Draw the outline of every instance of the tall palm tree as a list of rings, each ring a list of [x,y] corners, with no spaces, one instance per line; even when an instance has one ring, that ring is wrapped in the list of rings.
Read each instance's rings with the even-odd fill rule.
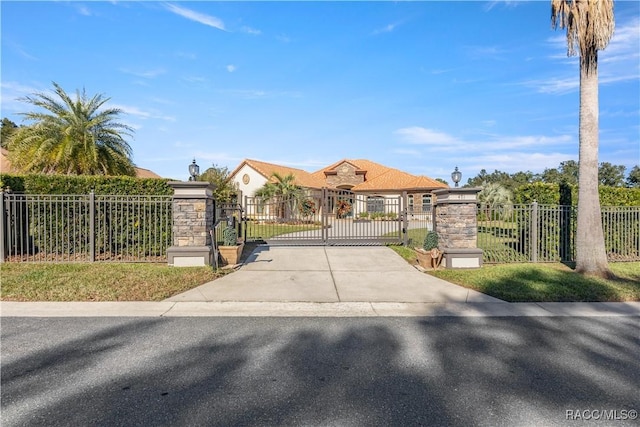
[[[44,93],[37,93],[20,100],[36,106],[40,110],[21,114],[33,124],[20,127],[11,137],[8,147],[10,160],[15,167],[25,173],[54,173],[72,175],[80,174],[95,175],[122,175],[135,176],[134,166],[131,159],[132,149],[122,136],[131,136],[133,129],[128,126],[115,121],[121,110],[112,107],[100,110],[109,99],[99,95],[89,98],[84,90],[76,93],[76,99],[72,100],[58,84],[53,82],[57,97]]]
[[[254,195],[265,200],[273,199],[277,207],[277,215],[281,218],[285,218],[289,215],[294,212],[297,205],[304,196],[304,192],[301,187],[295,184],[295,176],[291,174],[284,176],[274,172],[272,175],[273,180],[268,181],[260,188],[256,190]]]
[[[559,27],[567,32],[568,55],[572,56],[579,52],[580,60],[580,85],[578,206],[576,240],[576,272],[606,277],[612,276],[608,266],[603,233],[598,187],[598,146],[599,142],[598,79],[598,51],[606,48],[613,34],[614,26],[613,0],[551,0],[551,22],[554,29]]]

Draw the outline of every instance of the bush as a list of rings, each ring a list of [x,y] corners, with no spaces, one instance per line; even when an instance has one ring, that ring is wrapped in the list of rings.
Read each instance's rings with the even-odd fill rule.
[[[97,256],[113,254],[156,256],[163,254],[171,237],[171,208],[154,196],[171,196],[174,190],[168,185],[169,179],[144,179],[129,177],[37,175],[18,175],[0,174],[0,189],[13,193],[8,205],[15,215],[20,214],[20,218],[7,219],[20,225],[21,230],[13,230],[23,236],[29,247],[13,248],[20,253],[44,253],[48,254],[89,253],[89,194],[93,189],[95,196],[95,247]],[[47,196],[43,200],[31,198],[27,201],[29,197],[35,195]],[[104,196],[125,196],[121,197],[108,197]]]
[[[223,245],[226,246],[237,246],[238,234],[236,230],[233,226],[227,226],[223,231]]]
[[[515,190],[514,197],[515,203],[529,204],[536,200],[539,204],[554,205],[577,205],[578,197],[578,191],[576,186],[565,184],[560,185],[556,184],[536,183],[522,185]],[[640,206],[640,188],[623,188],[619,187],[599,186],[599,193],[601,206]]]
[[[423,249],[427,251],[430,251],[431,249],[438,248],[438,236],[436,232],[434,231],[429,231],[426,235],[423,244]]]
[[[23,192],[29,194],[45,194],[49,195],[58,194],[72,195],[83,194],[88,194],[93,190],[96,195],[173,195],[173,189],[168,185],[169,179],[124,177],[124,176],[113,177],[105,176],[75,176],[53,175],[30,175],[18,176],[6,174],[0,174],[0,190],[16,192]]]

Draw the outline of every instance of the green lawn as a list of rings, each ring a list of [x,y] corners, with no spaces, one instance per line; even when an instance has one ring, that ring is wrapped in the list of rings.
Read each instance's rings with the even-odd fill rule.
[[[4,263],[0,265],[1,285],[0,299],[7,301],[159,301],[215,279],[226,272],[215,272],[209,267],[176,268],[161,264],[98,263]],[[618,280],[606,280],[581,276],[562,264],[520,264],[486,265],[479,269],[439,270],[427,272],[435,276],[507,301],[517,302],[530,301],[640,301],[640,262],[625,263],[611,263],[610,267],[617,276]],[[410,263],[415,263],[415,253],[412,248],[400,246],[390,246]],[[251,251],[251,245],[245,247],[245,255]]]
[[[296,232],[313,230],[317,230],[321,229],[321,225],[311,224],[299,224],[295,225],[272,223],[267,223],[267,224],[248,221],[247,223],[247,240],[265,240],[280,235]]]
[[[442,269],[426,272],[442,279],[510,302],[589,301],[640,301],[640,262],[627,262],[625,263],[610,263],[611,270],[619,277],[615,280],[608,280],[584,276],[576,273],[571,268],[559,263],[520,263],[493,265],[485,265],[479,269]],[[411,264],[417,263],[413,248],[399,246],[390,247]]]
[[[613,281],[592,277],[587,277],[576,273],[570,268],[560,263],[544,264],[515,264],[489,265],[473,270],[441,270],[429,272],[435,276],[510,302],[540,301],[640,301],[640,262],[631,262],[627,263],[610,263],[610,269],[619,277]]]
[[[0,294],[2,301],[160,301],[174,295],[188,290],[210,281],[226,273],[222,271],[216,273],[209,267],[174,268],[165,264],[93,263],[2,263],[0,267],[2,285]]]

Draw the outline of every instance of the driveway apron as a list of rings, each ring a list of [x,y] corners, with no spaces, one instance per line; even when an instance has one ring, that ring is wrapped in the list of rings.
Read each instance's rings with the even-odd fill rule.
[[[320,303],[343,302],[409,302],[413,303],[488,302],[503,302],[498,299],[445,281],[419,271],[408,263],[390,248],[383,246],[279,246],[259,245],[250,255],[242,266],[234,272],[193,289],[170,298],[166,301],[210,301],[221,302],[230,301],[263,302],[316,302]]]

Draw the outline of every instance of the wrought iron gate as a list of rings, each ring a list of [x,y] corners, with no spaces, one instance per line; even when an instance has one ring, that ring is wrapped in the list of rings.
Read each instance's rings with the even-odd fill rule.
[[[406,233],[406,214],[403,203],[404,195],[377,195],[357,193],[345,190],[323,188],[319,190],[308,190],[301,194],[285,196],[275,196],[267,200],[254,197],[245,197],[244,233],[246,241],[264,241],[273,245],[368,245],[403,244]]]

